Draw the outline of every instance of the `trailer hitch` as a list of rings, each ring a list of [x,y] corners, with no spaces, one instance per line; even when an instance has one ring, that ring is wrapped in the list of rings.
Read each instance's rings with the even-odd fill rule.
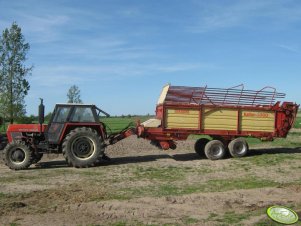
[[[115,134],[109,137],[109,145],[112,145],[132,135],[135,135],[136,133],[136,128],[129,128],[125,130],[124,130],[117,134]]]

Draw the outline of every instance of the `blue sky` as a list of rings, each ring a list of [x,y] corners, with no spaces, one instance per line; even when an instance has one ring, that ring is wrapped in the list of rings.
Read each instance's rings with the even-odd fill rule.
[[[287,93],[287,100],[301,103],[300,87],[301,83],[301,1],[297,0],[222,0],[115,0],[81,1],[77,0],[47,1],[38,0],[14,1],[0,0],[0,27],[1,31],[16,21],[21,27],[26,40],[31,46],[28,63],[34,65],[33,73],[29,78],[31,88],[26,100],[28,114],[37,114],[38,97],[44,98],[47,112],[52,111],[54,104],[65,102],[68,88],[74,84],[80,87],[82,100],[86,103],[94,103],[113,115],[154,113],[156,101],[164,84],[195,86],[230,87],[243,83],[247,89],[260,89],[267,85],[276,87],[278,91]]]

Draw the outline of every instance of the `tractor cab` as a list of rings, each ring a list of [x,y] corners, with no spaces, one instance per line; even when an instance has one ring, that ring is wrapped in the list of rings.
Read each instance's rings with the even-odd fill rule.
[[[96,110],[96,106],[94,105],[89,105],[69,104],[57,104],[54,110],[53,115],[50,122],[62,123],[71,122],[95,122],[95,123],[99,122],[98,118],[98,114]]]
[[[65,134],[76,127],[80,127],[80,126],[93,128],[101,126],[99,119],[100,112],[108,116],[110,115],[98,108],[94,105],[76,104],[56,104],[55,108],[46,130],[45,131],[46,140],[52,144],[57,144],[61,142]]]

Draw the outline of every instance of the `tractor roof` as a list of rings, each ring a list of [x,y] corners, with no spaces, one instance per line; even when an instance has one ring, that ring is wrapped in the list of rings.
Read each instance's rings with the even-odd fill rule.
[[[87,104],[73,103],[57,103],[56,106],[76,106],[91,107],[95,107],[95,105],[93,104]]]

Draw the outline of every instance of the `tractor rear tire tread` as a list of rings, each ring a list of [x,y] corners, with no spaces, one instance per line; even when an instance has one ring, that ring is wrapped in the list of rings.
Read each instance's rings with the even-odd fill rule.
[[[66,136],[63,143],[62,147],[62,151],[65,158],[68,164],[69,165],[78,168],[86,168],[95,166],[99,163],[101,162],[103,154],[104,154],[104,148],[103,143],[101,138],[97,133],[96,131],[88,127],[79,127],[69,132]],[[92,139],[95,145],[95,150],[92,157],[87,160],[81,160],[75,156],[72,152],[70,147],[71,147],[73,139],[79,136],[83,135]]]

